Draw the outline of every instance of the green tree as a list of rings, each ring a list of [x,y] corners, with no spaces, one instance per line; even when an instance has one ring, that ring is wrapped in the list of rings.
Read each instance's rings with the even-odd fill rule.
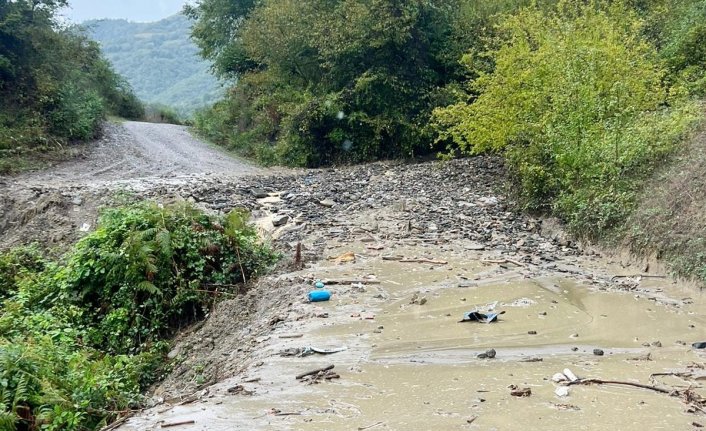
[[[196,20],[193,34],[205,57],[214,61],[214,67],[219,76],[238,79],[238,83],[224,102],[197,117],[196,126],[218,140],[236,147],[257,148],[253,153],[272,161],[311,166],[346,161],[360,161],[383,157],[407,156],[429,151],[428,118],[433,108],[447,104],[452,100],[446,87],[465,72],[457,60],[475,36],[465,32],[470,27],[462,21],[473,15],[477,25],[492,12],[490,8],[481,10],[462,0],[411,1],[379,0],[334,1],[328,0],[272,0],[260,2],[225,2],[217,0],[204,0],[186,11]]]
[[[676,96],[681,89],[664,86],[666,71],[659,60],[657,50],[643,38],[642,22],[632,10],[619,3],[562,1],[552,12],[529,7],[505,19],[500,28],[501,39],[497,47],[486,54],[494,66],[490,72],[482,70],[470,88],[478,97],[435,111],[435,122],[441,140],[467,153],[502,151],[508,158],[517,182],[519,195],[526,208],[537,210],[550,209],[570,222],[574,228],[585,233],[615,225],[631,210],[638,181],[668,152],[693,118],[693,105],[684,104]],[[479,57],[467,56],[464,61],[473,71]],[[680,108],[666,108],[670,105],[683,106],[687,112]]]

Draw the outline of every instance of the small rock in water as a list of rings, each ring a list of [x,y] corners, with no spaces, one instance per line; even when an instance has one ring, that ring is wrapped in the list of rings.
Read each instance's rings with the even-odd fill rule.
[[[604,351],[601,349],[594,349],[593,352],[594,355],[598,356],[602,356],[604,355]]]
[[[490,349],[486,351],[485,354],[487,358],[491,358],[491,359],[496,357],[496,352],[494,349]]]

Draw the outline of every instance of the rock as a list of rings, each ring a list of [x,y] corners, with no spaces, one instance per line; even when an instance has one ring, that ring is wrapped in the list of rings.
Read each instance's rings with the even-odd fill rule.
[[[174,359],[179,355],[181,350],[179,346],[177,346],[169,352],[167,356],[170,360]]]
[[[281,215],[274,218],[273,217],[272,223],[274,227],[278,227],[283,226],[287,224],[289,220],[289,216],[285,215]]]
[[[329,208],[333,207],[336,203],[333,200],[329,199],[325,199],[321,201],[319,201],[319,204],[325,207]]]
[[[267,192],[262,189],[258,188],[252,188],[250,191],[251,195],[257,199],[260,199],[265,198],[269,196]]]
[[[604,351],[601,349],[594,349],[593,352],[594,355],[598,356],[602,356],[604,355]]]
[[[491,359],[496,357],[496,351],[494,349],[490,349],[485,352],[487,358],[491,358]]]
[[[537,331],[532,330],[527,332],[529,333],[527,334],[532,335],[537,335]]]

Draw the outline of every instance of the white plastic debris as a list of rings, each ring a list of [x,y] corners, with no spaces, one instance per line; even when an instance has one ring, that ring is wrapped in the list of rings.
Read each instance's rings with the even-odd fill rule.
[[[557,373],[553,375],[552,380],[553,381],[557,383],[562,382],[568,381],[568,378],[562,373]]]
[[[563,370],[564,375],[568,378],[568,380],[572,382],[576,382],[578,379],[578,377],[569,369],[567,368]]]
[[[559,397],[566,397],[568,396],[570,391],[569,387],[564,386],[560,386],[555,389],[555,394]]]

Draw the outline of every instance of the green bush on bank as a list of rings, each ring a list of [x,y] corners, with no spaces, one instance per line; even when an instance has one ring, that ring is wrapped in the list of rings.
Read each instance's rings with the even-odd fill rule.
[[[7,429],[87,430],[100,428],[122,412],[139,406],[142,391],[165,371],[161,363],[169,337],[180,328],[205,317],[219,294],[228,294],[232,288],[263,273],[278,257],[273,251],[259,241],[253,228],[247,224],[247,213],[235,210],[225,217],[208,216],[188,205],[161,208],[155,204],[145,203],[127,207],[107,210],[102,216],[97,230],[80,241],[67,256],[57,262],[46,259],[35,248],[22,248],[0,255],[0,296],[3,300],[0,317],[0,423]]]
[[[561,1],[552,12],[529,8],[506,18],[499,28],[500,39],[497,47],[486,54],[495,67],[489,72],[475,68],[478,57],[467,56],[464,63],[480,76],[470,85],[477,97],[471,104],[465,101],[435,111],[435,125],[441,139],[467,153],[490,151],[502,152],[508,160],[518,197],[526,209],[552,212],[562,217],[578,233],[589,234],[609,229],[624,219],[634,206],[635,194],[644,178],[671,152],[699,115],[698,108],[686,98],[687,90],[677,85],[669,87],[664,84],[667,73],[655,50],[642,35],[642,22],[633,11],[618,3]]]

